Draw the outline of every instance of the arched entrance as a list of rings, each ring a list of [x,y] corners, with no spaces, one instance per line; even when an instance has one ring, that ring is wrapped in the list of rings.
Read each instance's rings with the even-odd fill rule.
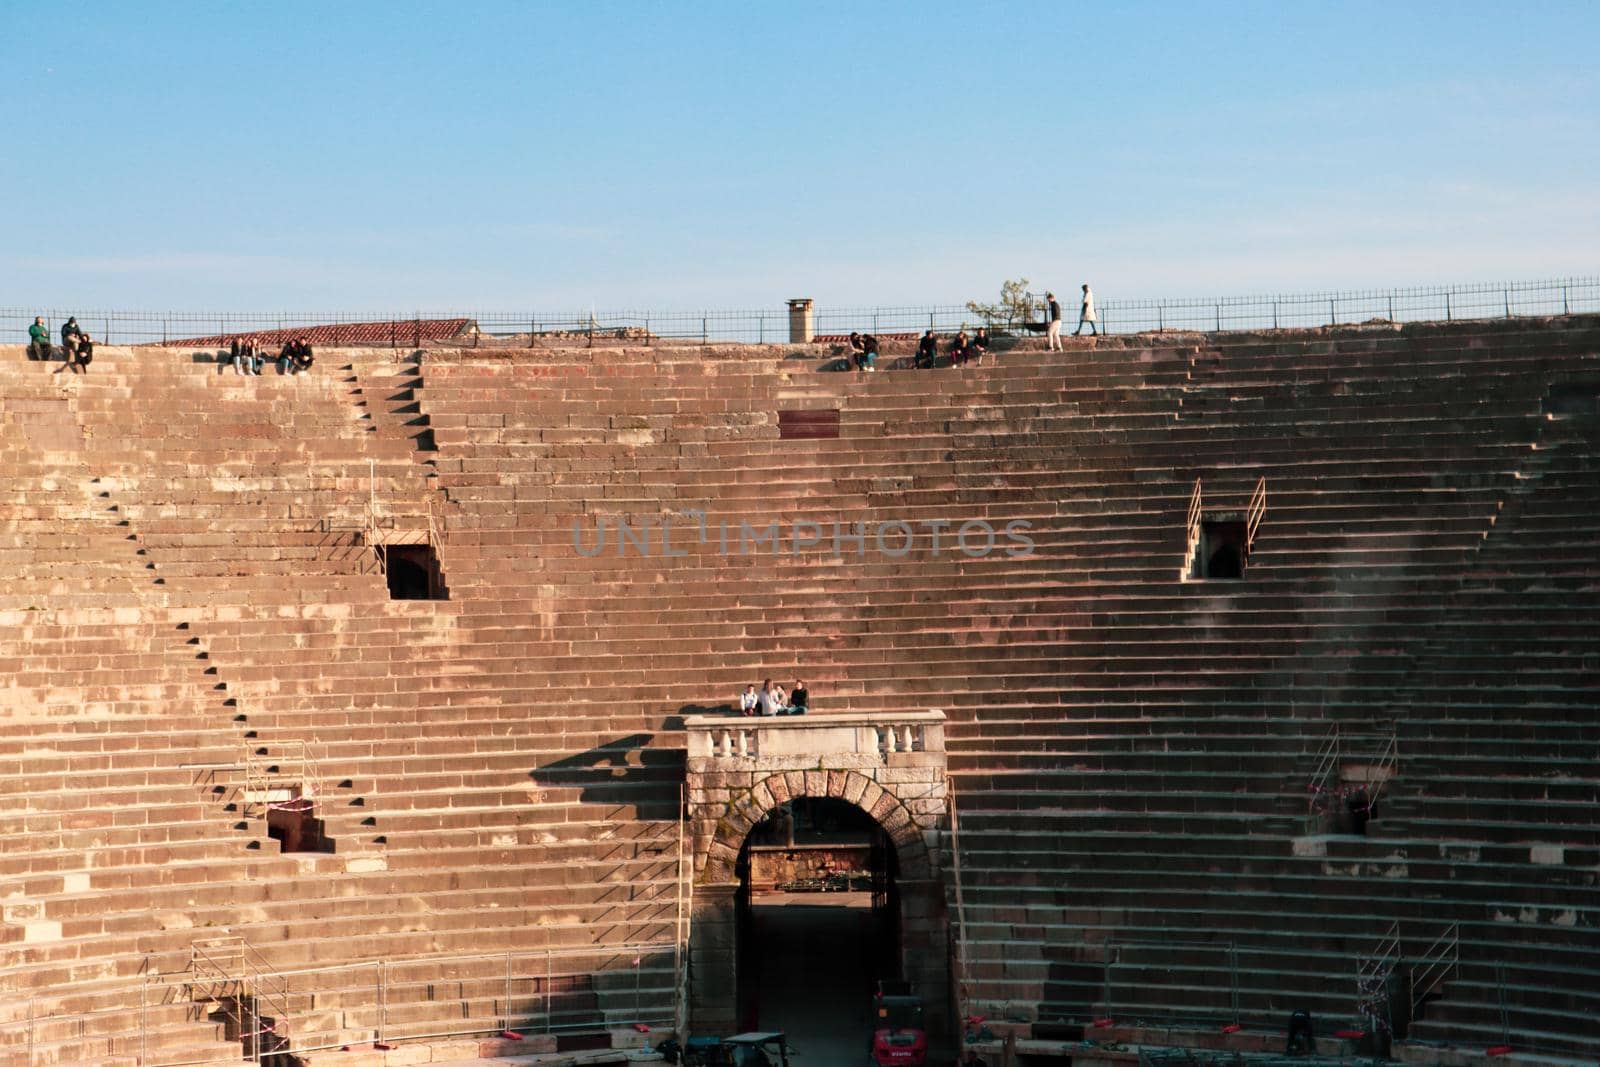
[[[856,770],[809,770],[748,775],[755,781],[723,804],[703,806],[693,817],[706,831],[697,843],[690,959],[690,1029],[696,1033],[731,1033],[751,1027],[784,1029],[809,1058],[838,1049],[851,1062],[864,1055],[870,1038],[871,993],[876,979],[905,979],[926,1004],[930,1035],[948,1033],[948,942],[942,886],[937,874],[938,807],[916,813],[895,793]]]
[[[736,903],[739,1030],[784,1030],[812,1057],[824,1054],[838,1062],[855,1059],[861,1036],[869,1030],[869,1001],[878,979],[901,979],[899,869],[895,849],[881,826],[859,808],[837,799],[800,797],[781,805],[750,831],[735,868],[741,885]]]

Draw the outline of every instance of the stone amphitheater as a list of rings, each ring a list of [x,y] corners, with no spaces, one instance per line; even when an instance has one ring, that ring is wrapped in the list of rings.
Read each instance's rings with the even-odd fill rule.
[[[1388,1055],[1414,1063],[1592,1063],[1600,1044],[1600,318],[1556,318],[1070,340],[1065,353],[1022,342],[981,367],[824,374],[829,346],[323,347],[311,375],[238,377],[209,348],[103,346],[83,377],[0,346],[0,621],[0,1063],[15,1065],[598,1063],[648,1058],[666,1036],[799,1027],[771,972],[789,957],[762,923],[756,848],[786,818],[772,862],[797,862],[796,810],[843,855],[857,848],[872,889],[853,929],[788,892],[815,985],[866,1005],[872,978],[910,979],[944,1064],[964,1040],[995,1063],[1133,1065],[1165,1048],[1281,1055],[1290,1012],[1309,1011],[1323,1056]],[[811,715],[745,720],[729,708],[746,683],[806,678]],[[1032,551],[963,551],[959,531],[1025,523]],[[852,1015],[843,1058],[794,1041],[802,1067],[863,1061],[869,1029]],[[774,521],[779,535],[745,550],[742,529]]]

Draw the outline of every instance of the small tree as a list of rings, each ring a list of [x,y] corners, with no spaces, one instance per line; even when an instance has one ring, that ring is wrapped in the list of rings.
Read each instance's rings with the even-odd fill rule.
[[[1007,329],[1018,324],[1025,324],[1033,321],[1034,302],[1027,288],[1030,281],[1025,279],[1005,280],[1001,287],[999,302],[992,305],[970,300],[966,305],[967,309],[981,318],[986,326],[995,329]]]

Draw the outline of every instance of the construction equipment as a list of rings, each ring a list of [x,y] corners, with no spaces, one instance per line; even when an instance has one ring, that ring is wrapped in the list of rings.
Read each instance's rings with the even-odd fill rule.
[[[918,1067],[927,1063],[928,1043],[923,1020],[923,1001],[912,993],[909,983],[895,980],[879,980],[874,998],[874,1031],[871,1049],[872,1062],[879,1067]]]

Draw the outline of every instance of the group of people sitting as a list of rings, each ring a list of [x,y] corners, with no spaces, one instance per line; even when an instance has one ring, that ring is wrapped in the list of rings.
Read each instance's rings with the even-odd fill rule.
[[[74,374],[86,373],[93,356],[94,343],[90,335],[79,326],[75,317],[70,317],[62,326],[60,331],[61,345],[67,364]],[[37,316],[29,329],[28,359],[39,361],[49,361],[54,358],[48,330],[42,317]]]
[[[754,683],[749,684],[739,700],[739,712],[745,716],[805,715],[808,711],[809,695],[804,682],[797,679],[792,689],[786,692],[781,685],[775,684],[770,678],[765,680],[759,690]]]
[[[987,327],[979,327],[974,335],[969,336],[965,328],[961,329],[951,341],[949,351],[952,366],[963,366],[970,360],[980,366],[989,350],[990,340]],[[939,341],[934,331],[930,327],[919,341],[914,365],[919,368],[932,368],[937,361]]]
[[[262,365],[267,357],[257,345],[254,337],[234,337],[230,348],[231,362],[237,374],[260,374]],[[300,337],[284,344],[277,358],[279,374],[293,374],[302,373],[310,369],[314,362],[314,356],[311,346]]]
[[[990,337],[986,327],[980,327],[972,336],[963,328],[951,339],[948,351],[952,365],[964,366],[969,360],[981,366],[990,348]],[[851,360],[856,371],[875,371],[875,365],[879,352],[879,341],[875,335],[852,332],[848,339]],[[917,368],[930,368],[935,366],[939,354],[940,340],[931,327],[919,340],[914,363]]]
[[[68,367],[75,373],[86,373],[93,356],[94,342],[89,333],[81,328],[75,317],[69,317],[60,329],[60,342]],[[229,352],[236,374],[260,374],[262,365],[268,358],[258,346],[254,337],[234,337]],[[276,358],[280,375],[302,373],[311,369],[315,359],[311,346],[301,337],[284,344]],[[41,316],[37,316],[29,329],[28,359],[38,361],[51,361],[54,357],[49,328]]]

